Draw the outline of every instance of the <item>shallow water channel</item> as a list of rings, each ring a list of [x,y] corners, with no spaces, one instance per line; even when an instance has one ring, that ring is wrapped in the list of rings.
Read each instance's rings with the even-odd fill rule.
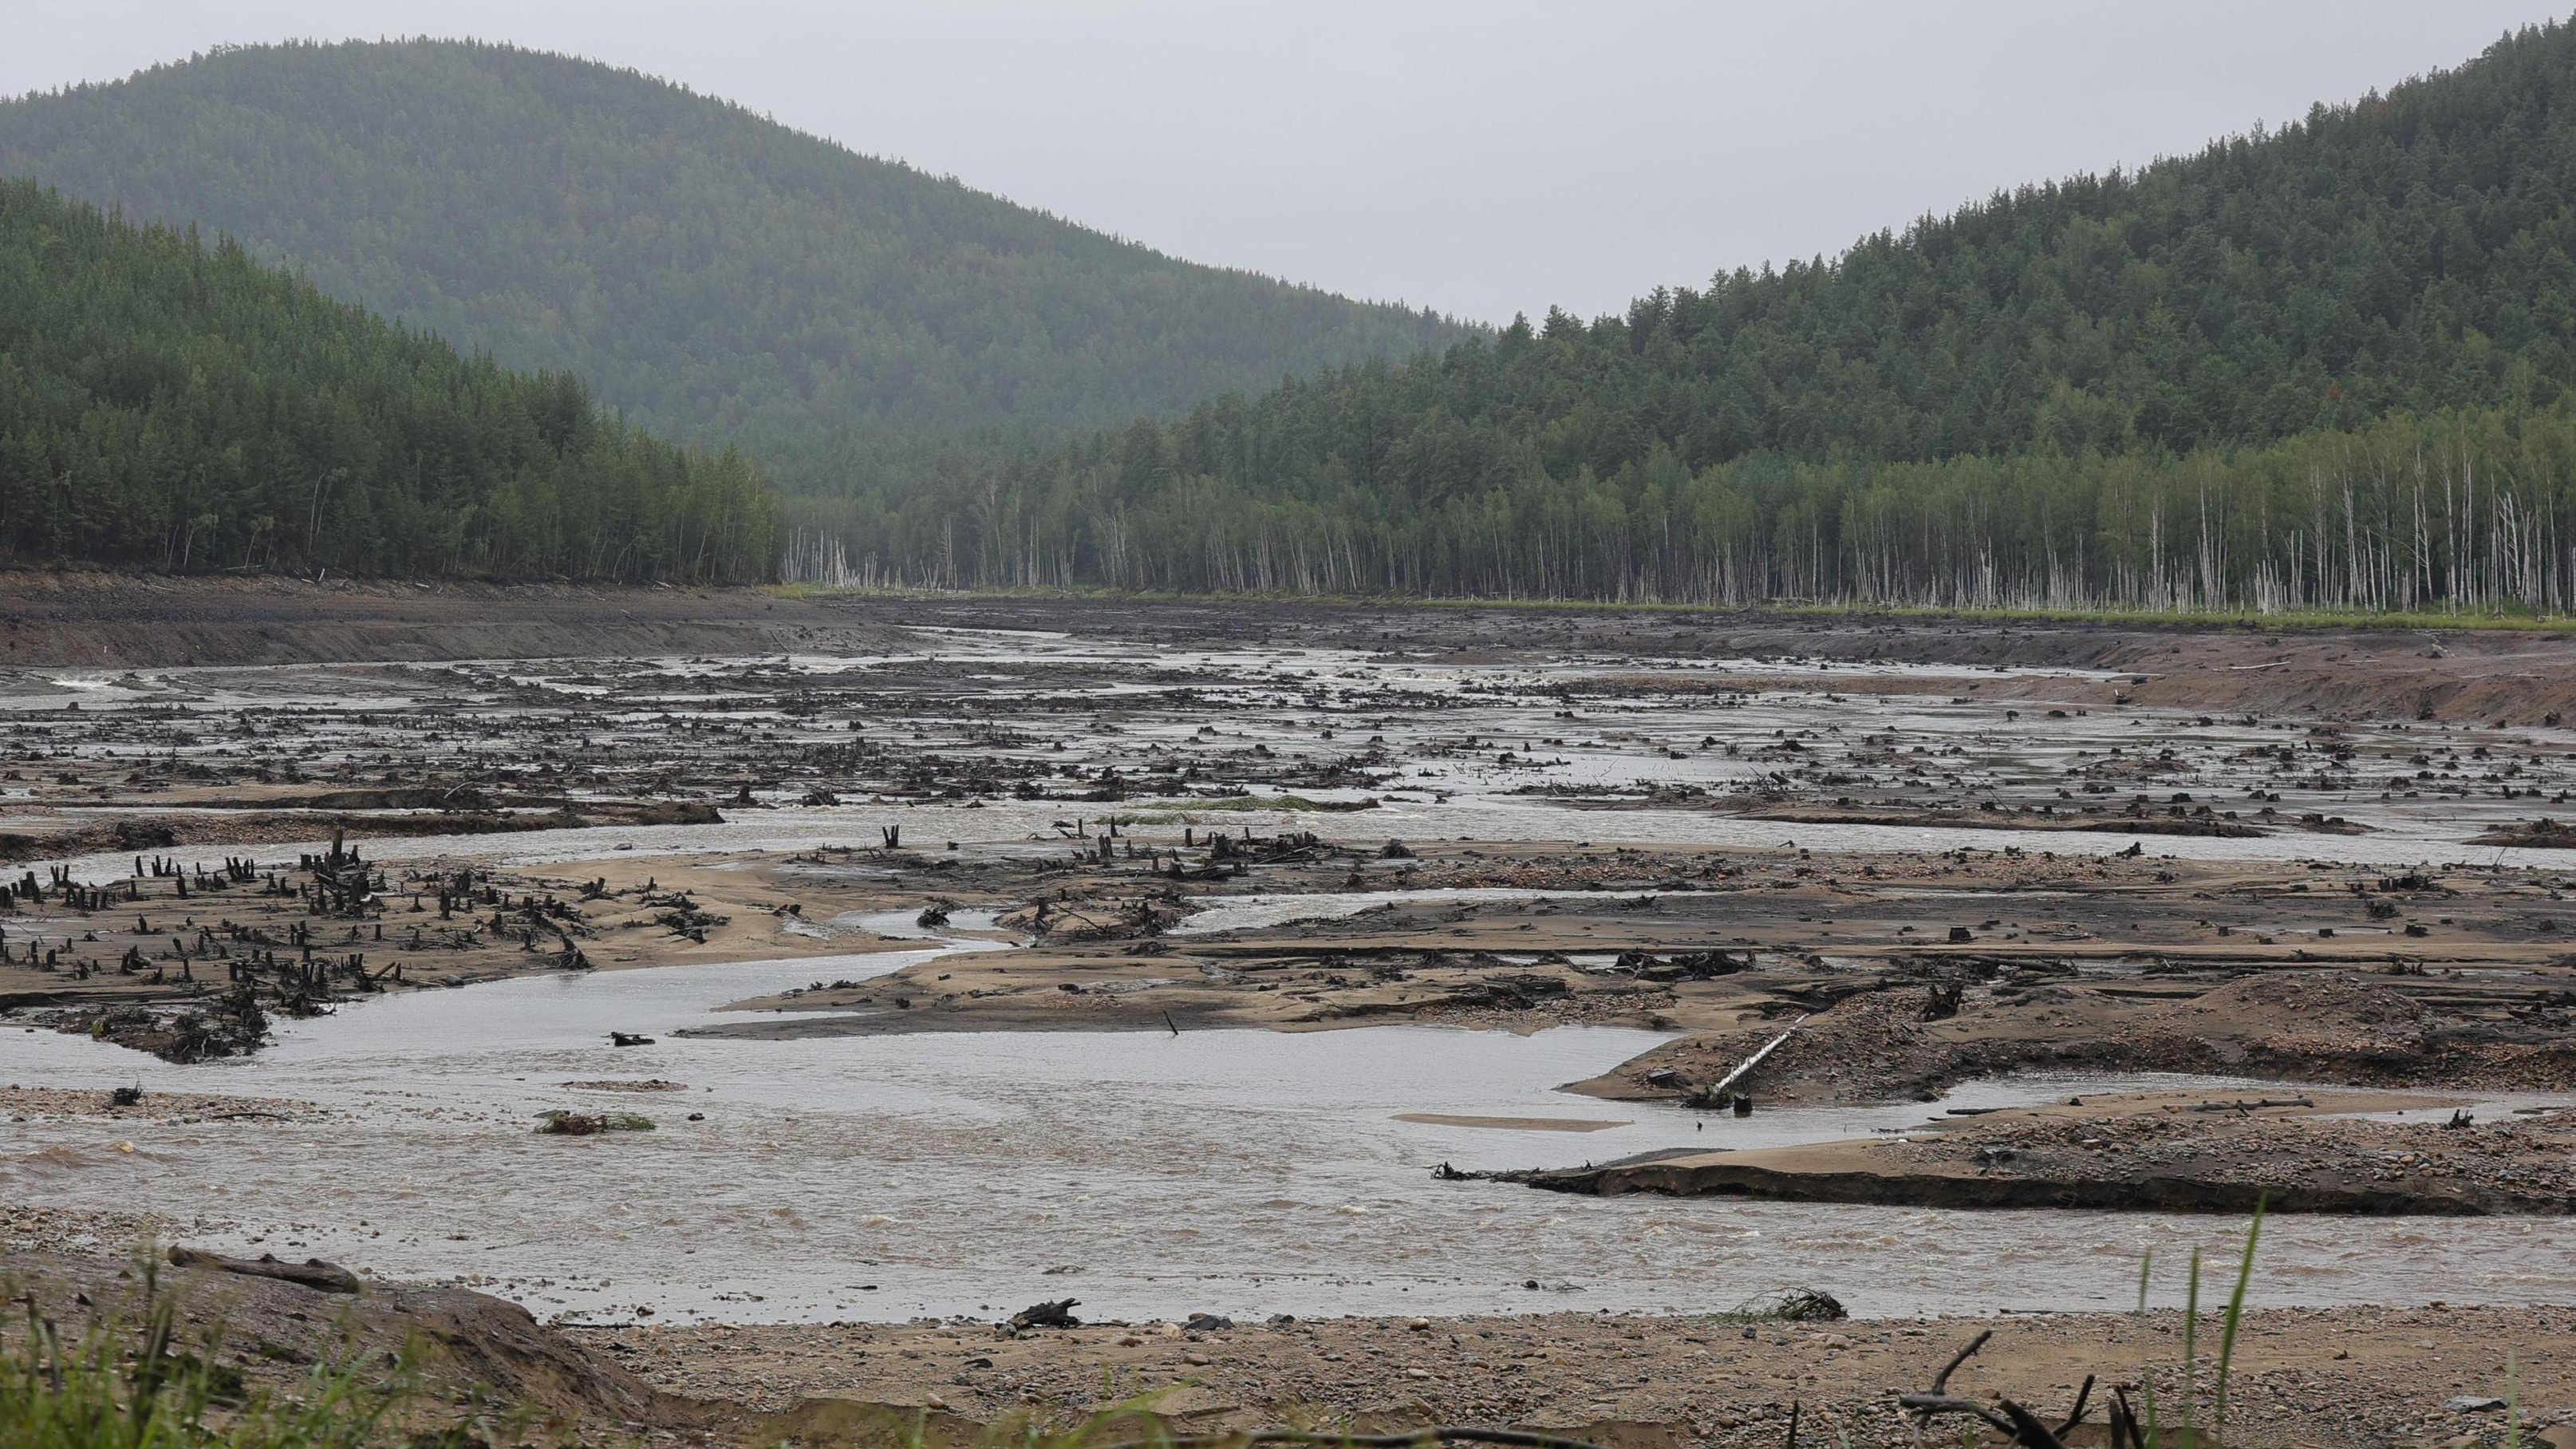
[[[2229,1262],[2241,1221],[2106,1213],[1990,1213],[1557,1195],[1509,1185],[1435,1181],[1430,1168],[1561,1165],[1669,1146],[1753,1145],[1849,1136],[1925,1122],[1940,1106],[1764,1111],[1745,1121],[1557,1093],[1658,1041],[1643,1031],[1564,1027],[1527,1036],[1407,1025],[1312,1033],[964,1033],[762,1041],[671,1037],[724,1002],[822,979],[878,974],[919,952],[543,977],[381,998],[280,1027],[276,1046],[252,1059],[181,1069],[52,1032],[0,1035],[0,1080],[292,1098],[330,1108],[330,1121],[12,1123],[0,1139],[0,1191],[23,1203],[164,1211],[218,1248],[328,1257],[388,1276],[454,1278],[573,1318],[874,1319],[1009,1312],[1040,1298],[1074,1296],[1099,1317],[1720,1308],[1787,1286],[1821,1286],[1865,1313],[2128,1306],[2143,1253],[2155,1251],[2159,1300],[2178,1299],[2191,1246]],[[2565,1301],[2576,1230],[2558,1221],[2309,1219],[2271,1223],[2256,1278],[2257,1302]],[[1997,1105],[2180,1080],[2064,1078],[1972,1086],[1945,1105]],[[535,1114],[556,1108],[643,1111],[659,1130],[574,1139],[533,1135]],[[1414,1122],[1400,1114],[1558,1120],[1558,1131]],[[609,1078],[675,1080],[685,1091],[604,1094],[560,1084]],[[611,1048],[610,1029],[654,1033],[652,1046]]]
[[[2191,1247],[2231,1262],[2241,1221],[2107,1213],[1992,1213],[1556,1195],[1508,1185],[1435,1181],[1430,1169],[1565,1165],[1654,1149],[1823,1140],[1921,1124],[1949,1105],[2004,1105],[2178,1080],[2047,1079],[1970,1086],[1940,1105],[1762,1111],[1745,1121],[1558,1093],[1654,1045],[1646,1032],[1570,1026],[1526,1036],[1408,1025],[1313,1033],[938,1033],[777,1041],[673,1037],[729,1001],[897,968],[921,952],[551,976],[375,999],[279,1028],[258,1057],[183,1069],[54,1032],[0,1031],[0,1082],[226,1093],[319,1103],[328,1121],[0,1122],[0,1198],[23,1204],[160,1211],[208,1246],[326,1257],[389,1276],[451,1278],[509,1294],[543,1314],[827,1320],[998,1313],[1068,1295],[1099,1317],[1726,1307],[1789,1286],[1826,1288],[1860,1312],[2127,1307],[2152,1249],[2159,1301],[2179,1301]],[[2268,786],[2287,813],[2336,812],[2370,828],[2365,836],[2149,837],[2147,852],[2196,859],[2567,868],[2569,854],[2471,845],[2479,829],[2541,810],[2530,790],[2576,788],[2576,731],[2403,726],[2362,735],[2354,782],[2302,790],[2252,751],[2306,739],[2277,725],[2134,710],[2045,718],[2046,698],[1971,701],[1997,670],[1868,667],[1945,681],[1925,693],[1837,694],[1851,671],[1770,661],[1569,660],[1551,667],[1450,665],[1326,649],[1179,650],[1038,634],[925,630],[922,653],[866,658],[576,660],[0,677],[0,717],[24,744],[98,758],[222,759],[288,750],[313,777],[389,750],[448,769],[525,762],[534,720],[597,742],[667,745],[683,725],[720,723],[773,754],[849,736],[850,719],[785,713],[786,684],[860,689],[878,676],[936,679],[939,696],[868,724],[902,749],[1114,765],[1153,745],[1322,759],[1384,741],[1383,782],[1304,792],[1373,810],[1323,818],[1336,836],[1911,850],[2121,851],[2129,835],[1765,822],[1697,808],[1578,810],[1528,790],[1690,785],[1723,795],[1790,767],[1780,748],[1894,780],[1857,742],[1901,740],[1917,796],[2045,801],[2111,755],[2177,751],[2178,765],[2121,788],[2247,807]],[[2266,1228],[2257,1302],[2564,1302],[2576,1297],[2576,1227],[2555,1221],[2301,1219]],[[793,783],[714,824],[367,840],[369,858],[568,862],[625,850],[696,857],[872,840],[890,822],[923,844],[1056,851],[1064,802],[1005,798],[803,806]],[[1399,897],[1403,892],[1234,897],[1180,929],[1267,927]],[[1767,681],[1746,694],[1561,694],[1557,686],[1647,670]],[[532,1134],[538,1112],[640,1110],[658,1130],[574,1140]],[[34,809],[31,786],[0,786],[0,814],[46,830],[144,804]],[[1172,835],[1205,800],[1137,798],[1117,807]],[[1318,816],[1264,806],[1212,817],[1227,828],[1316,828]],[[977,680],[1031,661],[1083,666],[978,694]],[[665,1078],[684,1090],[609,1094],[565,1082]],[[2461,791],[2407,789],[2423,751]],[[84,877],[121,877],[129,855],[72,862]],[[611,1048],[609,1030],[653,1033],[653,1046]],[[845,924],[891,934],[905,913]],[[1512,1128],[1404,1118],[1523,1119]]]

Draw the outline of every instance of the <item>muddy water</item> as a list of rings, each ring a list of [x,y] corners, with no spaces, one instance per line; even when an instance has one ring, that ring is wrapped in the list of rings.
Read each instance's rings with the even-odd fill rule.
[[[2223,1259],[2239,1224],[2145,1215],[1962,1213],[1774,1204],[1583,1199],[1431,1179],[1430,1168],[1558,1165],[1658,1148],[1809,1141],[1919,1123],[1932,1108],[1775,1111],[1741,1122],[1555,1093],[1652,1045],[1645,1032],[1568,1027],[1525,1037],[1410,1026],[1315,1034],[944,1034],[774,1042],[672,1038],[725,1001],[896,968],[914,954],[540,978],[378,1000],[281,1028],[279,1045],[253,1060],[180,1070],[58,1034],[0,1034],[0,1081],[225,1092],[316,1101],[336,1112],[328,1122],[10,1123],[0,1137],[0,1194],[27,1203],[156,1210],[210,1220],[216,1246],[338,1258],[384,1274],[452,1277],[509,1292],[544,1313],[828,1319],[995,1312],[1069,1294],[1100,1315],[1439,1312],[1552,1308],[1718,1309],[1785,1286],[1824,1286],[1865,1312],[2127,1305],[2142,1252],[2175,1265],[2196,1245]],[[2266,725],[2127,711],[2045,719],[2045,700],[1975,701],[1993,671],[1917,669],[1933,693],[1841,696],[1829,667],[1571,659],[1542,668],[1450,665],[1326,650],[1170,650],[1057,636],[956,631],[926,638],[920,655],[762,662],[664,659],[17,678],[0,698],[13,727],[78,754],[223,759],[289,742],[316,779],[344,760],[506,761],[529,747],[513,725],[542,721],[654,757],[681,709],[791,745],[847,738],[847,719],[784,712],[777,677],[854,690],[887,668],[963,690],[869,722],[907,747],[1110,766],[1155,743],[1329,760],[1376,736],[1396,763],[1381,785],[1295,793],[1384,803],[1366,814],[1212,811],[1199,824],[1319,828],[1331,835],[1897,850],[2120,851],[2126,835],[1777,824],[1688,809],[1574,810],[1523,790],[1685,785],[1725,794],[1815,762],[1910,779],[1909,794],[2040,800],[2106,760],[2175,757],[2117,795],[2178,793],[2248,811],[2253,789],[2371,826],[2362,837],[2146,838],[2151,855],[2576,867],[2564,854],[2467,846],[2485,824],[2544,812],[2501,788],[2567,790],[2573,734],[2415,727],[2355,736],[2362,759],[2328,788],[2300,789],[2248,752],[2304,738]],[[2431,1223],[2305,1218],[2270,1227],[2256,1292],[2264,1303],[2567,1300],[2576,1228],[2540,1221]],[[1062,802],[800,806],[800,786],[715,825],[368,841],[378,860],[462,854],[541,864],[629,850],[693,855],[869,842],[895,822],[914,843],[1053,850]],[[1798,688],[1596,701],[1576,688],[1596,674],[1800,675]],[[1191,922],[1199,930],[1349,912],[1386,896],[1235,900]],[[659,1130],[574,1141],[530,1133],[547,1108],[642,1110]],[[1951,1102],[1998,1106],[2123,1085],[2087,1079],[1980,1085]],[[1618,1123],[1581,1134],[1399,1120],[1406,1115]],[[1001,671],[1033,661],[1095,668],[1033,692]],[[1203,802],[1128,800],[1149,839]],[[2420,769],[2479,783],[2470,797],[2387,788]],[[683,1082],[679,1092],[608,1094],[560,1085],[609,1077]],[[1847,763],[1866,735],[1898,738],[1907,764]],[[1157,714],[1154,688],[1189,688],[1192,706]],[[653,1047],[610,1048],[610,1029],[655,1033]],[[99,877],[129,868],[121,855],[84,863]]]
[[[1658,1040],[1638,1031],[1567,1027],[1526,1036],[1407,1026],[1296,1035],[1263,1032],[935,1034],[774,1042],[672,1038],[723,1001],[918,960],[910,953],[548,977],[383,998],[282,1028],[275,1049],[251,1060],[180,1070],[59,1034],[0,1036],[0,1078],[297,1098],[334,1109],[329,1122],[12,1124],[0,1155],[0,1194],[32,1204],[159,1209],[215,1224],[195,1237],[234,1249],[339,1259],[388,1275],[456,1278],[576,1318],[876,1319],[1007,1312],[1041,1297],[1077,1296],[1100,1315],[1459,1312],[1571,1307],[1705,1310],[1791,1285],[1825,1286],[1865,1313],[2119,1306],[2131,1301],[2140,1254],[2179,1264],[2193,1245],[2223,1257],[2239,1223],[2152,1215],[1964,1213],[1712,1201],[1598,1200],[1430,1177],[1439,1161],[1479,1169],[1608,1158],[1659,1147],[1775,1144],[1919,1125],[1936,1106],[1765,1112],[1746,1122],[1570,1096],[1551,1086],[1598,1072]],[[2308,1218],[2272,1224],[2257,1281],[2261,1302],[2564,1301],[2576,1227],[2539,1221],[2414,1222]],[[577,1140],[533,1135],[534,1115],[549,1108],[640,1110],[658,1130]],[[2002,1105],[2176,1080],[2068,1078],[1978,1085],[1943,1105]],[[1399,1114],[1620,1124],[1583,1133],[1401,1121]],[[607,1094],[562,1083],[652,1077],[685,1084],[677,1091]],[[612,1048],[609,1030],[653,1032],[654,1046]]]

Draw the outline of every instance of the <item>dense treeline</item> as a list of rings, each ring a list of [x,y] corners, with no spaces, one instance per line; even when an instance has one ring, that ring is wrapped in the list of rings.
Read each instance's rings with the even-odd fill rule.
[[[1836,260],[1718,276],[1706,289],[1663,290],[1591,323],[1559,313],[1404,363],[1368,362],[1083,441],[927,495],[894,490],[799,511],[792,572],[931,581],[1733,600],[1793,596],[1893,601],[2232,606],[2571,605],[2576,593],[2576,445],[2566,398],[2576,365],[2576,27],[2550,26],[2509,37],[2473,63],[2142,169],[2024,188],[1859,244]]]
[[[1470,329],[1401,307],[1364,304],[1251,274],[1191,264],[776,124],[747,110],[627,70],[494,44],[418,41],[232,48],[106,83],[0,103],[0,175],[31,175],[132,216],[225,231],[267,258],[291,262],[323,289],[523,367],[572,371],[639,425],[753,452],[781,486],[805,491],[888,490],[1141,415],[1168,415],[1227,390],[1269,387],[1290,373],[1447,345]]]
[[[1140,489],[1114,461],[1067,468],[948,500],[917,498],[847,525],[797,527],[786,562],[789,576],[852,583],[1555,598],[1732,603],[1801,599],[1932,606],[2258,610],[2576,608],[2576,401],[2541,410],[2498,408],[2390,416],[2355,430],[2309,433],[2264,446],[2186,454],[2036,452],[1922,462],[1802,461],[1765,453],[1693,472],[1666,448],[1605,478],[1524,473],[1512,484],[1408,501],[1352,485],[1311,497],[1264,497],[1219,474],[1174,472]],[[851,538],[903,540],[893,556],[851,546]]]
[[[573,375],[518,373],[337,301],[226,242],[132,224],[27,181],[0,181],[0,554],[36,561],[75,559],[179,570],[264,568],[413,576],[731,581],[769,578],[777,560],[776,502],[746,459],[686,451],[608,417]]]

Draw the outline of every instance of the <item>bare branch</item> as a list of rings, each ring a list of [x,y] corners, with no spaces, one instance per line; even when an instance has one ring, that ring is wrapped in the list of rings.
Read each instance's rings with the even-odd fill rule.
[[[1935,1375],[1929,1392],[1935,1396],[1944,1394],[1949,1377],[1970,1357],[1980,1350],[1992,1337],[1994,1330],[1990,1328],[1982,1331],[1965,1346]]]

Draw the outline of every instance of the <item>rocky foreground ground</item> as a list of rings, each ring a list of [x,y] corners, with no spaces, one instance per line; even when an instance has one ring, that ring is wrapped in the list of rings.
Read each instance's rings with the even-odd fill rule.
[[[1499,1318],[1341,1319],[1245,1326],[1117,1325],[1006,1335],[988,1326],[587,1329],[572,1335],[671,1391],[731,1397],[790,1416],[815,1396],[910,1405],[976,1423],[1094,1408],[1140,1396],[1196,1429],[1235,1429],[1287,1422],[1382,1430],[1440,1422],[1511,1423],[1624,1445],[1780,1446],[1794,1408],[1811,1443],[1900,1444],[1914,1441],[1896,1394],[1927,1387],[1952,1355],[1989,1327],[1995,1335],[1950,1384],[1968,1395],[2010,1397],[2057,1421],[2070,1409],[2087,1374],[2098,1375],[2096,1396],[2125,1383],[2134,1402],[2151,1373],[2166,1416],[2181,1405],[2181,1316],[2023,1315],[2005,1319],[1800,1323],[1570,1314]],[[2245,1325],[2231,1379],[2229,1444],[2304,1446],[2500,1442],[2515,1378],[2529,1442],[2576,1445],[2576,1312],[2463,1308],[2257,1312]],[[2211,1361],[2202,1362],[2200,1422],[2215,1413]],[[2104,1442],[2099,1405],[2077,1443]],[[2202,1332],[2201,1352],[2214,1356],[2215,1319]]]
[[[355,1295],[195,1266],[159,1270],[181,1296],[183,1342],[220,1330],[219,1358],[261,1382],[292,1387],[322,1363],[378,1364],[407,1347],[422,1357],[424,1393],[409,1412],[418,1426],[465,1423],[499,1435],[493,1442],[894,1445],[921,1431],[932,1444],[984,1444],[1023,1425],[1070,1426],[1125,1404],[1153,1411],[1182,1433],[1283,1426],[1387,1432],[1440,1423],[1517,1424],[1626,1449],[1785,1445],[1794,1414],[1802,1443],[1871,1446],[1917,1442],[1896,1396],[1929,1387],[1958,1350],[1992,1331],[1947,1387],[1985,1402],[2009,1398],[2057,1424],[2093,1376],[2088,1422],[2065,1438],[2070,1445],[2105,1443],[2102,1405],[2123,1392],[2135,1406],[2152,1383],[2164,1421],[2214,1421],[2221,1318],[2203,1314],[2189,1394],[2180,1313],[2031,1315],[1978,1319],[1800,1321],[1562,1313],[1510,1317],[1169,1322],[1016,1329],[997,1323],[548,1328],[506,1302],[459,1289],[370,1284]],[[2229,1374],[2226,1443],[2246,1449],[2498,1445],[2576,1446],[2576,1309],[2436,1306],[2414,1309],[2257,1310],[2245,1318]],[[0,1259],[0,1277],[70,1331],[133,1304],[137,1280],[127,1260],[20,1252]],[[1963,1443],[1955,1419],[1932,1443]]]

